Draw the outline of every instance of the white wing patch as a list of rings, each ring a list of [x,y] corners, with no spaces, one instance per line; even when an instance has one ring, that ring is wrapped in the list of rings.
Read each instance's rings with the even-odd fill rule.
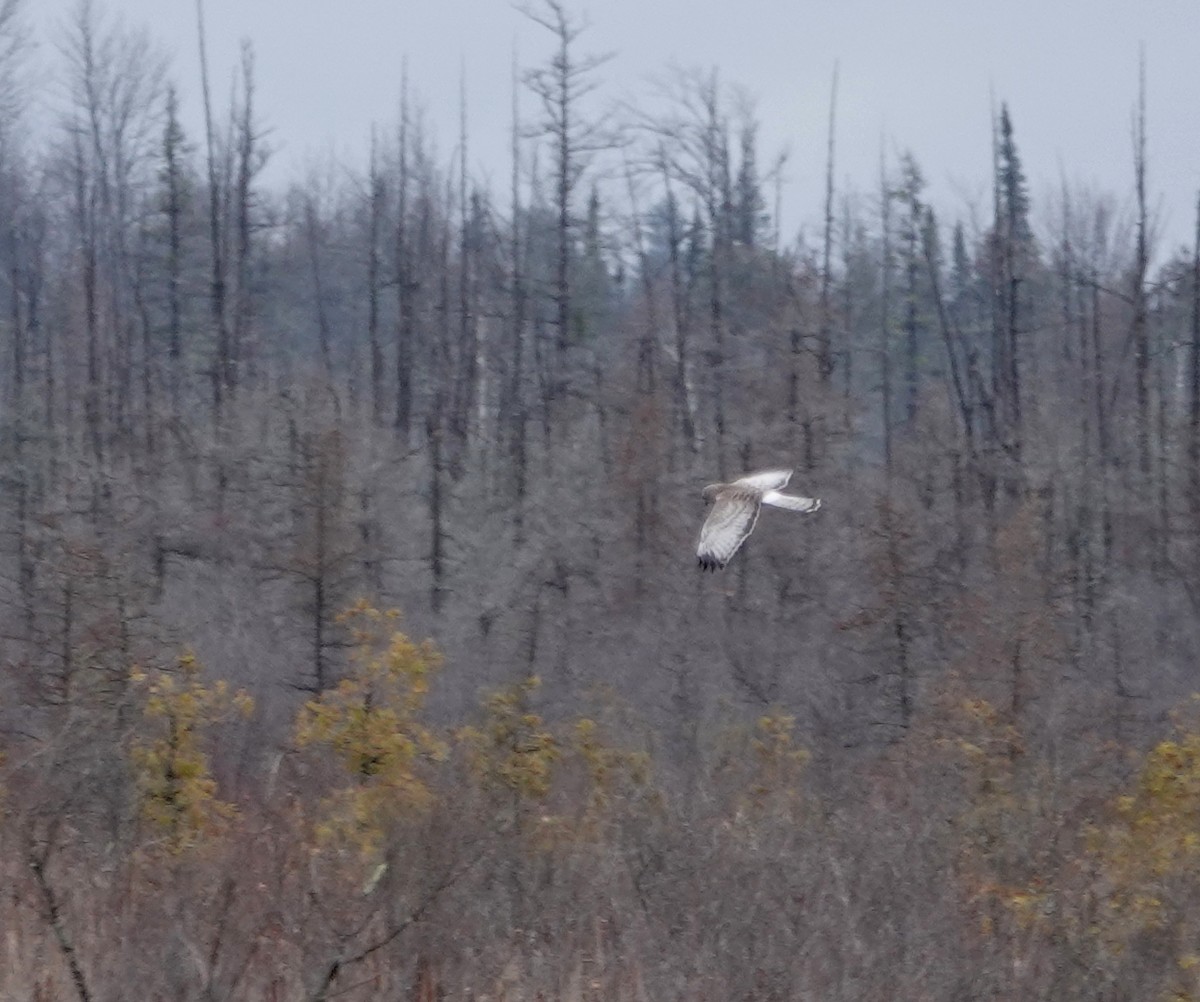
[[[799,512],[812,512],[820,508],[821,503],[819,499],[783,494],[776,490],[766,490],[762,497],[762,503],[773,506]]]
[[[779,490],[786,486],[792,475],[793,470],[770,470],[760,472],[743,477],[733,482],[732,486],[749,488],[760,491],[765,491]]]

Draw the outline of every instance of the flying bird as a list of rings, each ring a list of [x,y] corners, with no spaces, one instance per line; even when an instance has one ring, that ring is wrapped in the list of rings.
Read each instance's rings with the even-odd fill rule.
[[[701,529],[698,547],[699,566],[705,570],[723,569],[749,535],[755,524],[762,504],[803,512],[814,512],[820,507],[821,500],[780,493],[792,476],[792,470],[769,470],[748,475],[729,483],[717,483],[706,486],[703,491],[704,499],[713,505]]]

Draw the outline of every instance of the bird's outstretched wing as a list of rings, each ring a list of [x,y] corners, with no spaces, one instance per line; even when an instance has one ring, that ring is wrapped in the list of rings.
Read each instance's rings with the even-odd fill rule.
[[[762,497],[762,503],[777,507],[800,512],[812,512],[820,508],[821,504],[820,499],[784,494],[776,490],[766,490]]]
[[[742,477],[734,481],[731,486],[742,487],[764,492],[774,490],[780,490],[787,485],[794,471],[788,469],[762,471]]]
[[[759,499],[753,493],[733,490],[727,490],[718,495],[709,514],[702,527],[697,551],[700,567],[706,570],[716,570],[725,566],[753,529],[760,509]]]

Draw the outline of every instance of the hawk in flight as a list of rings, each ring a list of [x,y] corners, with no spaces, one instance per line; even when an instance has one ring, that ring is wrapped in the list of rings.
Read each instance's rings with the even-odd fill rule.
[[[792,470],[770,470],[747,475],[730,483],[717,483],[706,486],[703,491],[704,499],[713,505],[701,529],[698,547],[699,566],[705,570],[723,569],[753,529],[762,504],[803,512],[811,512],[820,508],[820,500],[781,493],[792,475]]]

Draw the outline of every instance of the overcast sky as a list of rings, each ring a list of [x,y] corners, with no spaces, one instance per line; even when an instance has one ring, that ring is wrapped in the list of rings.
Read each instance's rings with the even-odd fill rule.
[[[568,5],[591,21],[580,50],[615,54],[602,71],[606,98],[646,96],[649,79],[673,65],[721,68],[722,79],[744,86],[755,98],[763,127],[760,163],[785,147],[790,153],[784,197],[787,229],[818,225],[830,80],[835,59],[840,64],[837,171],[839,183],[870,191],[876,183],[881,145],[915,154],[944,217],[965,216],[971,200],[986,205],[990,170],[989,106],[992,99],[1008,101],[1036,205],[1042,207],[1063,176],[1127,199],[1132,187],[1130,121],[1136,99],[1139,43],[1145,47],[1148,70],[1149,186],[1162,220],[1161,252],[1191,237],[1200,170],[1200,4],[1193,0],[1079,0],[871,0],[583,0]],[[252,40],[256,52],[261,113],[277,151],[269,177],[276,184],[302,175],[316,159],[330,156],[361,165],[372,123],[390,127],[396,122],[402,60],[447,153],[457,140],[459,71],[465,64],[472,170],[501,184],[507,176],[510,65],[514,45],[524,65],[538,63],[549,52],[549,36],[503,0],[206,0],[210,67],[225,94],[243,37]],[[103,9],[148,28],[169,52],[194,136],[199,134],[199,83],[194,0],[96,0]],[[44,53],[76,0],[26,0]]]

